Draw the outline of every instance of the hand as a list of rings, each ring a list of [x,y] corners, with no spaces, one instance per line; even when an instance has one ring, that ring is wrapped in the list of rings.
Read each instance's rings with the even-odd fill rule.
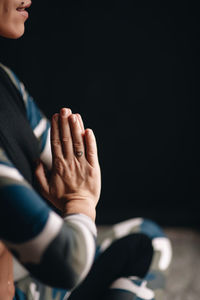
[[[60,112],[60,114],[55,114],[52,119],[51,130],[52,164],[52,169],[49,179],[45,174],[45,170],[42,163],[39,164],[36,170],[36,176],[40,185],[41,191],[44,197],[48,199],[54,205],[61,210],[64,216],[73,213],[83,213],[95,220],[96,212],[95,208],[99,199],[100,194],[101,182],[100,169],[98,161],[96,141],[93,133],[91,129],[84,130],[83,124],[80,115],[71,114],[71,110],[63,108]]]

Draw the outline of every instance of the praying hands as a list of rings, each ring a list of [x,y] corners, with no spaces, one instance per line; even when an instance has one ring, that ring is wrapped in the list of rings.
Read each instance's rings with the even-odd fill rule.
[[[46,198],[62,212],[63,216],[74,213],[82,213],[88,216],[93,220],[95,220],[96,214],[96,207],[100,194],[101,179],[95,137],[91,129],[84,129],[83,123],[80,115],[76,114],[72,114],[70,109],[62,108],[59,114],[52,115],[51,130],[52,164],[52,168],[50,176],[47,176],[44,165],[40,162],[36,170],[36,176],[40,184],[41,192],[45,198]]]

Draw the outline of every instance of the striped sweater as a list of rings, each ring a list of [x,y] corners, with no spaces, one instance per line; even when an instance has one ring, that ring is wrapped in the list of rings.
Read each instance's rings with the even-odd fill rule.
[[[75,214],[67,216],[63,219],[54,211],[49,206],[26,179],[9,157],[9,155],[2,145],[0,148],[0,237],[18,260],[37,278],[48,285],[71,290],[84,279],[90,268],[93,262],[96,248],[96,226],[90,218],[82,214]],[[40,110],[23,85],[12,71],[0,63],[0,67],[8,78],[14,87],[19,93],[25,107],[27,122],[37,140],[40,158],[50,170],[52,161],[50,143],[50,123]],[[1,101],[1,90],[0,92],[0,103]],[[0,82],[4,82],[1,77]]]

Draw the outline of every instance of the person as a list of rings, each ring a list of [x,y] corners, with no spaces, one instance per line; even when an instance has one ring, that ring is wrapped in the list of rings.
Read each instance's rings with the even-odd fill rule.
[[[112,226],[109,230],[98,236],[95,223],[96,209],[100,194],[101,180],[95,137],[92,129],[85,129],[81,116],[73,113],[69,108],[62,108],[59,113],[54,114],[50,123],[38,107],[16,75],[7,67],[1,64],[0,71],[0,224],[0,300],[9,300],[13,298],[17,300],[43,299],[104,299],[108,300],[149,299],[161,299],[165,278],[170,265],[172,254],[170,242],[158,225],[150,221],[140,218],[128,220]],[[32,3],[28,0],[0,0],[0,35],[6,38],[16,39],[24,35],[24,24],[28,17],[27,9]],[[12,261],[15,266],[12,272]],[[12,260],[11,253],[16,259]]]

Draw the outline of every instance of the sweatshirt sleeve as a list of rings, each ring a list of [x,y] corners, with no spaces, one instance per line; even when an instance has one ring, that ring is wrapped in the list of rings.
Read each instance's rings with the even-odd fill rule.
[[[2,148],[0,148],[0,237],[20,263],[38,279],[47,284],[56,287],[67,289],[72,289],[83,280],[92,265],[96,248],[96,226],[90,218],[82,214],[75,214],[68,216],[63,220],[60,216],[53,211],[33,188],[28,183],[11,162]],[[40,110],[32,98],[26,90],[23,84],[11,70],[4,65],[0,65],[6,72],[15,86],[19,91],[24,102],[27,118],[40,146],[40,158],[50,170],[52,162],[52,158],[50,144],[50,124],[48,120]]]
[[[90,269],[94,258],[96,246],[96,226],[90,218],[81,214],[75,214],[67,216],[64,220],[48,207],[48,206],[30,185],[26,181],[17,169],[10,162],[3,149],[0,149],[0,238],[7,246],[13,254],[33,275],[44,283],[52,286],[71,290],[82,281]]]

